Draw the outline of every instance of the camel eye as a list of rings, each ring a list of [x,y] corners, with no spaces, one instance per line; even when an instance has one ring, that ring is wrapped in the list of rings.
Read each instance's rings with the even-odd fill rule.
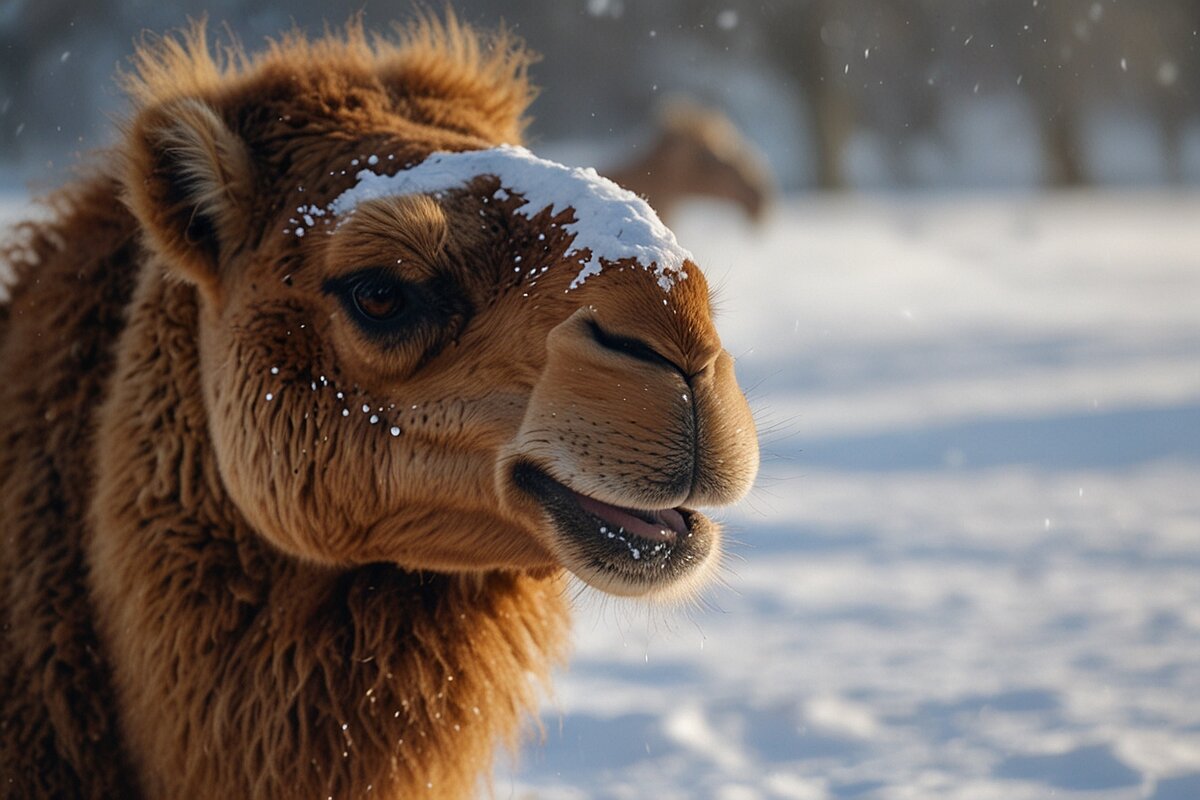
[[[444,292],[436,281],[417,282],[406,280],[385,267],[370,267],[328,279],[322,289],[342,307],[345,318],[358,332],[380,347],[404,347],[413,352],[436,345],[442,335],[450,335],[462,317],[454,305],[443,300]]]
[[[403,285],[385,275],[375,274],[360,278],[350,286],[349,298],[356,313],[366,320],[372,322],[384,322],[394,319],[404,311],[407,306]]]

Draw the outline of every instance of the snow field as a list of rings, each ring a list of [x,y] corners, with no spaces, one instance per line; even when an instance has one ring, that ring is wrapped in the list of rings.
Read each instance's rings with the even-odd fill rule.
[[[948,195],[791,199],[757,230],[718,206],[693,206],[673,227],[718,289],[719,325],[758,413],[765,462],[757,487],[742,505],[725,513],[728,544],[721,580],[694,609],[653,609],[577,589],[576,654],[541,714],[545,736],[497,771],[496,797],[547,800],[712,798],[719,800],[874,798],[1192,800],[1200,793],[1200,407],[1200,194],[1099,192],[1061,195]],[[21,196],[0,198],[0,224],[24,214]]]
[[[1190,800],[1200,796],[1200,494],[1200,196],[1165,193],[795,199],[784,203],[764,229],[752,230],[715,206],[694,207],[674,227],[719,291],[720,327],[759,415],[765,464],[755,492],[727,517],[731,542],[723,581],[700,610],[658,612],[581,593],[575,659],[556,681],[556,702],[544,710],[545,744],[528,744],[517,767],[500,770],[500,798],[715,798],[719,800],[859,798],[1140,798]]]

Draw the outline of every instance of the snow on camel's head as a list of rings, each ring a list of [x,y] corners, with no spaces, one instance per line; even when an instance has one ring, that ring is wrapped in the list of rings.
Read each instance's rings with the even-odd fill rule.
[[[486,46],[448,32],[431,22],[407,30],[401,45],[369,40],[353,25],[344,41],[287,39],[253,62],[233,51],[222,65],[207,56],[202,33],[144,50],[130,86],[138,106],[123,155],[126,198],[162,268],[198,289],[202,391],[222,482],[240,511],[273,545],[304,560],[338,566],[384,561],[415,570],[566,569],[604,591],[630,595],[673,594],[696,585],[719,550],[719,528],[695,507],[732,503],[746,492],[757,470],[754,423],[712,322],[708,288],[701,272],[645,203],[589,170],[571,170],[504,143],[518,142],[530,93],[524,78],[525,55],[502,38]],[[478,68],[465,80],[429,68],[447,41]]]

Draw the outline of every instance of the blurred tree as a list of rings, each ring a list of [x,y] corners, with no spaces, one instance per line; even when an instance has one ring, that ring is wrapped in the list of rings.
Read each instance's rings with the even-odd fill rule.
[[[1030,110],[1030,120],[1013,120],[1014,135],[1039,139],[1048,183],[1074,185],[1094,179],[1098,165],[1088,163],[1099,114],[1142,115],[1158,133],[1163,177],[1183,179],[1185,134],[1200,114],[1200,0],[658,0],[511,0],[501,6],[484,0],[452,0],[461,17],[489,28],[503,20],[544,56],[534,76],[544,90],[534,107],[533,141],[618,139],[635,129],[646,129],[660,96],[681,92],[729,110],[751,140],[772,141],[781,174],[809,176],[819,188],[842,188],[856,178],[852,143],[865,140],[881,154],[889,182],[905,185],[919,180],[918,146],[952,164],[951,141],[969,153],[974,141],[951,136],[992,97],[1016,98]],[[326,0],[293,0],[284,7],[234,0],[0,0],[0,165],[30,164],[103,143],[111,128],[108,118],[121,102],[111,76],[143,30],[162,32],[183,25],[187,17],[207,14],[215,27],[224,22],[251,48],[294,24],[312,30],[341,23],[361,5],[332,5]],[[371,0],[367,23],[379,30],[414,13],[410,0]]]
[[[1057,0],[1017,4],[1009,0],[977,0],[962,5],[955,19],[956,36],[978,37],[977,47],[955,49],[954,69],[979,85],[1017,84],[1033,111],[1043,150],[1045,182],[1058,186],[1079,186],[1093,178],[1087,162],[1086,129],[1097,112],[1123,111],[1146,116],[1157,125],[1164,177],[1176,183],[1183,179],[1183,132],[1186,123],[1200,112],[1200,3],[1190,0]]]
[[[921,138],[945,145],[940,133],[941,97],[938,83],[937,38],[930,12],[935,0],[796,0],[761,4],[742,3],[736,12],[752,33],[743,45],[747,57],[759,57],[797,97],[806,113],[816,185],[823,189],[839,189],[847,187],[847,148],[856,130],[875,133],[881,141],[891,179],[906,186],[915,180],[911,149]],[[710,42],[719,36],[709,28]],[[693,22],[702,17],[703,12],[693,15]]]
[[[67,69],[72,53],[73,31],[102,27],[114,12],[113,0],[82,2],[78,0],[10,0],[0,6],[0,152],[6,161],[13,159],[28,149],[21,145],[27,142],[36,147],[39,143],[48,97],[77,108],[79,98],[87,96],[88,87],[85,72],[77,67],[79,62]],[[47,94],[40,91],[48,76],[56,82],[55,90]],[[28,127],[31,135],[21,138]]]

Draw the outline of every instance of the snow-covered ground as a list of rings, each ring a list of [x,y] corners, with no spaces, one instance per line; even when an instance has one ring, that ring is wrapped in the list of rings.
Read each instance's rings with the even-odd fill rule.
[[[833,798],[1021,800],[1048,798],[1195,800],[1200,797],[1200,194],[1102,194],[798,199],[784,203],[765,227],[754,230],[720,208],[693,207],[674,226],[720,291],[721,329],[759,414],[765,459],[759,486],[740,508],[726,513],[731,543],[723,586],[708,592],[704,608],[672,612],[580,593],[575,657],[543,711],[544,738],[498,771],[495,796],[533,800]]]
[[[495,793],[501,798],[720,798],[945,798],[1015,800],[1048,798],[1200,799],[1200,196],[1194,193],[902,197],[786,201],[766,227],[755,231],[711,207],[692,209],[674,227],[719,288],[722,332],[759,414],[765,458],[759,486],[741,508],[726,514],[733,541],[723,587],[709,592],[708,607],[688,612],[655,611],[581,592],[575,656],[543,713],[544,743],[529,743],[516,766],[501,768]]]

